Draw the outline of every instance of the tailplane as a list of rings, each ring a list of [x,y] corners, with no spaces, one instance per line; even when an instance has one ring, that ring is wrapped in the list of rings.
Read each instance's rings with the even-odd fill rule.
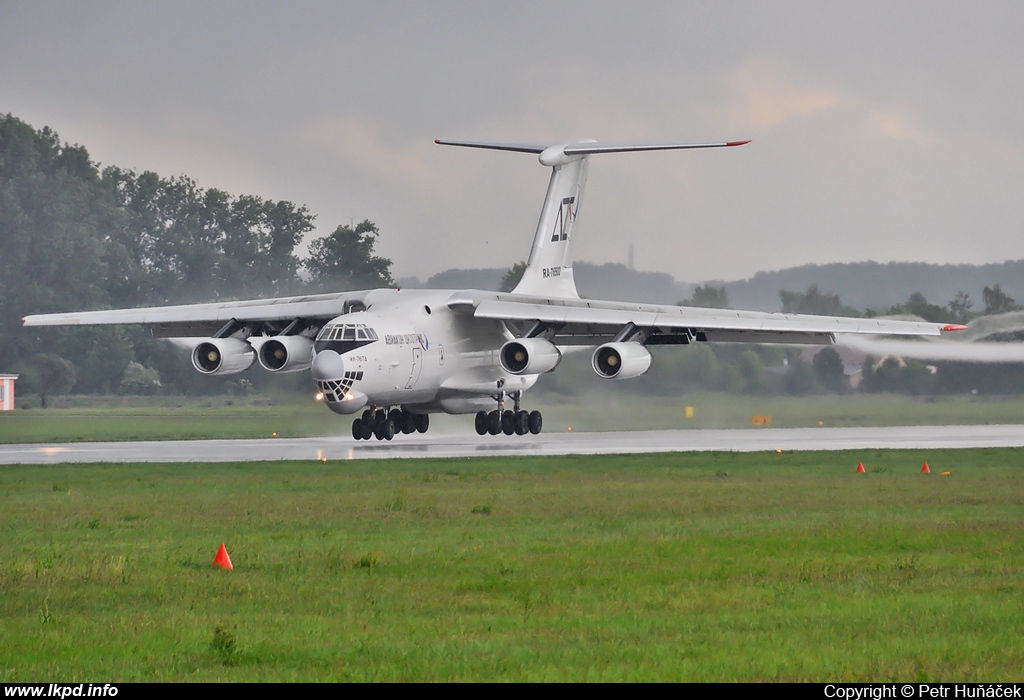
[[[557,298],[579,298],[573,276],[572,229],[578,214],[586,182],[589,156],[594,154],[627,152],[707,148],[743,145],[750,141],[742,141],[696,144],[601,144],[590,139],[555,145],[538,144],[475,142],[436,140],[437,144],[537,154],[541,164],[553,168],[526,269],[522,278],[512,293]]]

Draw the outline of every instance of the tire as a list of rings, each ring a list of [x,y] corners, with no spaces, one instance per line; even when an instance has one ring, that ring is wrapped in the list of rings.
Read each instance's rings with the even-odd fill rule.
[[[509,436],[515,433],[515,415],[511,410],[507,410],[501,413],[501,423],[502,431],[505,435]]]
[[[529,431],[529,414],[525,411],[520,411],[515,413],[514,424],[515,422],[515,434],[521,436],[527,434]]]
[[[382,431],[384,439],[389,441],[393,439],[396,431],[395,420],[389,416],[383,423]]]
[[[362,421],[367,424],[372,424],[374,419],[374,413],[369,409],[365,409],[362,415]]]
[[[417,415],[407,411],[403,411],[402,415],[401,430],[402,433],[407,435],[416,431]]]
[[[486,435],[488,432],[488,414],[483,411],[476,412],[475,423],[475,429],[478,435]]]
[[[528,422],[529,432],[536,435],[541,433],[543,421],[541,413],[535,410],[529,413]]]
[[[374,433],[374,427],[372,422],[361,422],[362,439],[369,440],[373,437]]]
[[[498,435],[502,430],[501,413],[497,410],[488,413],[488,433],[491,435]]]
[[[359,440],[363,439],[363,424],[362,419],[358,418],[353,421],[352,426],[352,435],[354,439]]]
[[[425,413],[420,414],[416,414],[416,431],[420,433],[426,433],[429,428],[429,414]]]

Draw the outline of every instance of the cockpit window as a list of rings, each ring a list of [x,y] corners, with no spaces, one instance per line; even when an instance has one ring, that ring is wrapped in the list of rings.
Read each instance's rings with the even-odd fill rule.
[[[372,341],[378,339],[375,331],[364,324],[329,324],[322,329],[317,337],[317,341],[346,341],[367,340]]]

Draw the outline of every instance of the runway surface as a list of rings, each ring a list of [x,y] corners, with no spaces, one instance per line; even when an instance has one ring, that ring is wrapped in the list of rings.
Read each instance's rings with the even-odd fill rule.
[[[106,462],[201,462],[360,459],[638,453],[694,451],[854,450],[859,449],[925,448],[1024,447],[1024,426],[1012,425],[900,427],[645,431],[641,432],[554,433],[537,436],[400,435],[392,441],[357,441],[349,437],[283,439],[35,444],[0,445],[0,464],[40,464]]]

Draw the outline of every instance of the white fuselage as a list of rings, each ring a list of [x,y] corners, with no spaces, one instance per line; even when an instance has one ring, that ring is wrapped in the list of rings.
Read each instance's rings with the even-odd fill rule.
[[[325,326],[314,345],[313,376],[329,407],[337,413],[352,414],[364,408],[400,406],[414,412],[466,413],[494,409],[496,397],[528,389],[536,382],[538,375],[513,375],[503,370],[499,361],[499,349],[512,336],[501,323],[454,312],[446,305],[453,292],[441,290],[377,290],[365,296],[366,310],[345,314],[334,319]]]

